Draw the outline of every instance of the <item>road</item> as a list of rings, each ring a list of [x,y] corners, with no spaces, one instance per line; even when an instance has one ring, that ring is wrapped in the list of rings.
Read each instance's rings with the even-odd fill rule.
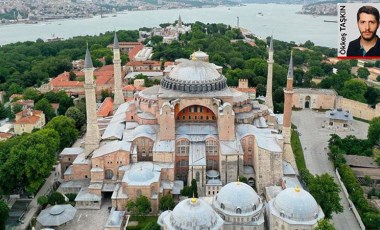
[[[292,116],[292,123],[298,127],[298,131],[301,133],[300,138],[301,143],[304,148],[304,155],[307,167],[312,174],[319,174],[327,173],[333,176],[338,185],[339,184],[332,164],[328,159],[327,151],[328,149],[328,141],[331,134],[335,133],[342,137],[349,135],[354,135],[359,138],[366,138],[368,128],[368,124],[354,120],[353,125],[354,131],[346,132],[337,132],[323,128],[322,127],[323,121],[326,120],[324,113],[320,113],[306,109],[307,110],[293,111]],[[341,202],[344,208],[344,212],[333,215],[333,224],[337,230],[358,230],[360,228],[354,215],[349,209],[347,200],[342,192],[340,192]]]

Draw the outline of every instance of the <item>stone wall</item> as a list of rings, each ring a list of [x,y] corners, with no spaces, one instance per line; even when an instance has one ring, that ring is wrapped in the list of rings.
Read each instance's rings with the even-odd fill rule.
[[[380,116],[380,103],[377,104],[375,108],[370,107],[368,104],[359,102],[341,97],[337,97],[337,108],[342,108],[342,109],[350,111],[350,112],[354,117],[366,120],[371,120],[375,117]]]

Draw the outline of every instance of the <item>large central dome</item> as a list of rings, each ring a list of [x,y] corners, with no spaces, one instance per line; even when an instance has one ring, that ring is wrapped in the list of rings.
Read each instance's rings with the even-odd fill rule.
[[[161,85],[163,88],[191,93],[202,93],[206,92],[222,90],[226,87],[226,78],[215,69],[215,65],[203,61],[183,60],[181,63],[174,67],[172,71],[161,81]]]
[[[218,79],[222,76],[221,75],[215,68],[212,64],[201,61],[192,61],[188,60],[190,61],[185,61],[179,64],[169,73],[169,77],[173,79],[175,79],[187,81],[213,81]]]

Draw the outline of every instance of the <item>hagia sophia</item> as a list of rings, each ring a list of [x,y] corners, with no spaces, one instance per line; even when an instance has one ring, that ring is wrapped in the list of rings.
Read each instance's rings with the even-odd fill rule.
[[[301,187],[297,177],[297,169],[290,144],[292,99],[293,93],[293,65],[291,57],[287,78],[287,84],[285,90],[284,115],[273,114],[272,90],[273,66],[273,44],[272,39],[269,46],[267,89],[265,105],[251,99],[248,94],[227,85],[227,80],[216,65],[209,62],[208,55],[201,51],[194,52],[189,59],[181,59],[161,81],[160,85],[156,85],[135,93],[131,101],[124,101],[120,54],[118,39],[115,33],[113,49],[114,75],[114,113],[105,129],[101,132],[98,127],[93,63],[87,48],[84,65],[87,126],[84,148],[66,148],[61,154],[61,163],[64,167],[64,181],[59,189],[65,193],[74,192],[78,194],[75,200],[77,208],[90,209],[99,209],[104,199],[111,199],[113,209],[124,212],[128,200],[134,199],[142,195],[147,197],[152,205],[152,213],[159,214],[158,223],[165,229],[313,229],[324,216],[323,212],[311,195]],[[163,195],[170,194],[178,198],[184,186],[188,186],[194,178],[197,183],[199,198],[188,198],[180,201],[172,211],[159,212],[159,200]],[[238,181],[239,176],[248,178],[248,184]],[[240,80],[247,85],[248,81]]]

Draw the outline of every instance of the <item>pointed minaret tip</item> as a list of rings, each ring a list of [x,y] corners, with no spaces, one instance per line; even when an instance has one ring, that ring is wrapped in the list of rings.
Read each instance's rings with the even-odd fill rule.
[[[119,49],[119,44],[116,31],[115,30],[114,39],[113,49]]]
[[[84,64],[84,68],[93,68],[93,64],[92,60],[88,46],[88,42],[87,45],[85,59]]]
[[[288,71],[287,78],[293,78],[293,59],[292,55],[293,51],[291,51],[291,55],[290,58]]]
[[[271,51],[272,53],[273,49],[273,36],[272,34],[270,41],[269,51]]]

